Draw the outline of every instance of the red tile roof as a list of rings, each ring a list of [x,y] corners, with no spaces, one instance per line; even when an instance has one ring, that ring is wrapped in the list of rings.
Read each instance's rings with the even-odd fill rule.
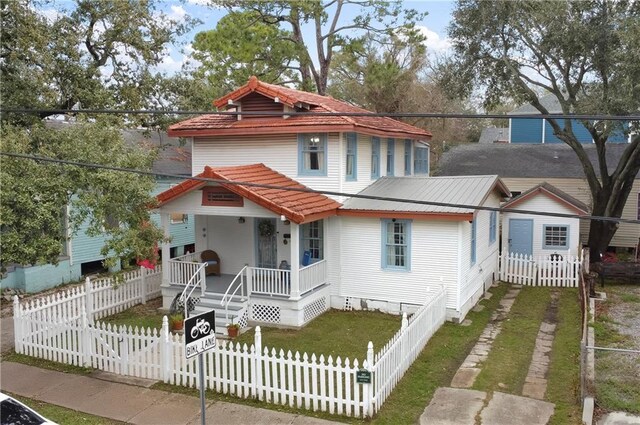
[[[260,187],[238,184],[227,184],[223,182],[219,185],[259,205],[296,223],[301,224],[334,215],[341,204],[321,194]],[[253,164],[240,166],[216,168],[206,167],[204,171],[196,176],[237,183],[249,183],[271,185],[286,188],[299,188],[306,189],[305,186],[262,164]],[[188,179],[156,196],[161,206],[193,190],[199,189],[207,185],[206,181]]]
[[[197,117],[180,122],[169,127],[169,135],[173,137],[240,134],[255,133],[257,129],[261,133],[284,133],[325,131],[354,131],[386,137],[404,137],[426,139],[431,138],[431,133],[427,131],[388,117],[354,116],[309,116],[299,115],[283,118],[276,116],[266,118],[238,120],[236,116],[211,114]],[[328,96],[320,95],[262,82],[252,76],[247,84],[215,101],[214,105],[220,109],[226,107],[230,101],[234,102],[253,92],[273,99],[277,97],[279,102],[291,107],[301,104],[309,105],[309,112],[326,113],[371,113],[366,110]]]

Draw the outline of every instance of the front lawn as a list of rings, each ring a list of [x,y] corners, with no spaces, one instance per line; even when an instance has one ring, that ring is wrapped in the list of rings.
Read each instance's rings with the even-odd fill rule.
[[[18,400],[53,422],[66,425],[82,425],[86,424],[99,425],[114,425],[125,424],[122,422],[96,416],[66,408],[36,400],[25,397],[9,394],[12,397]]]
[[[162,297],[157,297],[157,298],[147,301],[146,304],[140,304],[119,313],[100,319],[101,322],[108,323],[119,326],[123,325],[128,327],[149,328],[156,328],[160,330],[162,326],[162,321],[164,314],[159,313],[158,309],[162,307]]]
[[[261,326],[262,340],[262,346],[279,350],[306,353],[310,355],[314,352],[318,357],[322,354],[327,358],[330,354],[335,359],[338,355],[343,359],[347,357],[352,361],[357,358],[361,362],[366,359],[367,343],[372,340],[375,352],[379,351],[400,328],[401,324],[401,316],[385,314],[379,312],[330,310],[312,321],[300,330],[282,329]],[[249,345],[253,344],[255,330],[252,329],[238,337],[237,341]]]

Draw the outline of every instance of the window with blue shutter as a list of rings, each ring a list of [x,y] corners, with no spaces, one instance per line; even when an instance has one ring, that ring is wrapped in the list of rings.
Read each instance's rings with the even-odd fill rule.
[[[372,143],[371,166],[371,179],[376,179],[380,177],[380,139],[377,137],[372,137]]]
[[[298,134],[298,171],[299,175],[315,175],[326,176],[326,163],[327,139],[326,134],[316,133]]]
[[[413,144],[411,140],[407,139],[406,139],[404,143],[404,174],[407,175],[411,175],[412,159],[412,148]]]
[[[429,171],[429,152],[428,147],[416,147],[414,155],[414,174],[419,175],[417,174],[424,175],[428,175]]]
[[[382,229],[382,256],[381,260],[383,269],[410,270],[411,232],[411,220],[381,219]]]
[[[347,181],[353,181],[357,180],[357,137],[356,133],[347,133],[346,137],[347,141],[346,146],[346,168],[345,173]]]
[[[387,142],[387,164],[386,175],[389,176],[393,176],[394,174],[394,161],[395,143],[394,139],[390,138],[389,138]]]

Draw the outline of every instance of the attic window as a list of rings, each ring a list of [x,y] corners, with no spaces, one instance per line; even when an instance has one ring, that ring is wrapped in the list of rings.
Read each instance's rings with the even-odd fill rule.
[[[239,207],[243,207],[243,203],[244,199],[240,196],[223,187],[217,186],[203,187],[202,204],[204,206],[218,206]]]

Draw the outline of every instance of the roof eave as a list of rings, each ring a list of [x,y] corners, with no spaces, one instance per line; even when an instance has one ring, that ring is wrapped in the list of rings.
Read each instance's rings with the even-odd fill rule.
[[[365,217],[382,218],[394,219],[392,218],[403,219],[430,220],[457,221],[468,221],[473,220],[473,212],[457,213],[444,213],[430,212],[408,211],[366,210],[362,209],[337,209],[337,216]]]

